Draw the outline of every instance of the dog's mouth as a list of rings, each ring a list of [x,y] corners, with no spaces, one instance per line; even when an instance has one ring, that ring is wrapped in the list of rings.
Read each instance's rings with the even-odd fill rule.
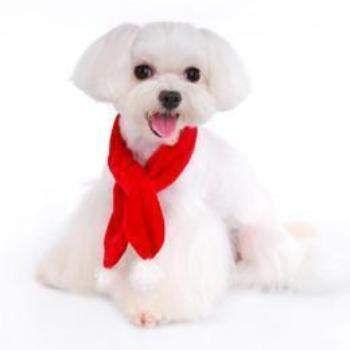
[[[170,137],[174,134],[176,130],[179,117],[179,113],[162,112],[156,111],[155,112],[147,113],[146,117],[147,119],[150,130],[158,137],[162,138],[166,138]]]

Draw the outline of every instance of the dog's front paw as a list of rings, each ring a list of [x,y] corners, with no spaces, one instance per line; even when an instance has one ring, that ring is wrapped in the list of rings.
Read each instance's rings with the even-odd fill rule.
[[[151,312],[147,311],[143,311],[135,314],[131,316],[130,321],[136,326],[146,328],[152,328],[157,326],[164,322],[164,320],[161,314],[159,313]]]

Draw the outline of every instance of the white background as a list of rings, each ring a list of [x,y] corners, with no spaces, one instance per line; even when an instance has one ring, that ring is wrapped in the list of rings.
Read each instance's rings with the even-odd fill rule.
[[[74,64],[85,47],[98,36],[121,22],[143,23],[155,20],[188,21],[217,31],[230,40],[243,57],[251,76],[253,92],[247,101],[235,111],[215,116],[208,126],[245,153],[274,199],[281,218],[308,220],[335,240],[342,238],[345,250],[350,244],[349,187],[350,169],[349,153],[350,85],[350,6],[347,1],[297,0],[169,1],[99,0],[23,1],[0,2],[0,309],[0,348],[5,350],[20,349],[161,349],[197,348],[206,349],[350,349],[350,297],[344,292],[316,295],[269,294],[252,293],[235,294],[219,308],[213,317],[195,324],[175,325],[150,331],[138,330],[127,324],[111,305],[98,299],[68,295],[40,287],[32,280],[35,263],[47,246],[60,235],[59,224],[74,206],[86,184],[99,174],[105,160],[110,127],[115,113],[110,107],[93,102],[73,87],[69,81]]]

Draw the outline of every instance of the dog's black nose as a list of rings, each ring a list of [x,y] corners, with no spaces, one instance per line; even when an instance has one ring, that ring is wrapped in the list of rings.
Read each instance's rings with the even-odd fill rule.
[[[182,98],[180,93],[176,91],[162,90],[159,95],[159,99],[162,105],[165,109],[170,110],[174,109],[179,106],[180,103]]]

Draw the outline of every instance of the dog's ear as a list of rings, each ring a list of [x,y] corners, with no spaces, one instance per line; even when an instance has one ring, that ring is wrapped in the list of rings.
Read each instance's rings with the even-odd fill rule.
[[[249,81],[240,58],[228,42],[213,32],[202,28],[202,34],[206,37],[207,44],[209,67],[209,76],[208,78],[209,88],[216,101],[217,109],[222,111],[231,109],[237,106],[240,102],[244,100],[249,93]]]
[[[137,33],[139,28],[131,24],[123,24],[109,32],[94,42],[83,54],[76,66],[72,76],[72,80],[76,86],[89,95],[99,101],[115,102],[120,94],[125,91],[126,85],[130,80],[131,69],[130,64],[130,48]]]

